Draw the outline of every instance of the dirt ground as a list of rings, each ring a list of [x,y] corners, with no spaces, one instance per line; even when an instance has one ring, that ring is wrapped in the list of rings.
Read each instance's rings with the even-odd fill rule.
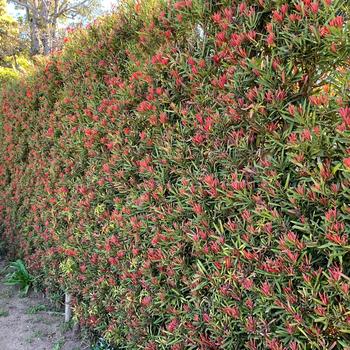
[[[79,339],[79,335],[68,327],[64,322],[64,314],[50,310],[49,303],[41,295],[32,292],[26,297],[21,297],[18,288],[3,285],[4,277],[4,262],[0,260],[0,350],[87,350],[90,348],[83,341]]]

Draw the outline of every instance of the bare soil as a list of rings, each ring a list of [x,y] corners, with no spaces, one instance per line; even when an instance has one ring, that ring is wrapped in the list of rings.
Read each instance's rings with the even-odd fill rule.
[[[57,312],[50,310],[50,305],[46,299],[38,293],[32,292],[26,297],[21,296],[18,288],[8,286],[4,285],[4,272],[2,272],[5,265],[4,261],[0,261],[0,350],[88,350],[89,346],[79,338],[81,337],[64,323],[64,316],[61,312]]]

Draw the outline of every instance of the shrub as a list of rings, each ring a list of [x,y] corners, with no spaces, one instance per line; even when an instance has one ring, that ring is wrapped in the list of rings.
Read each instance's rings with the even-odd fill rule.
[[[10,81],[10,82],[15,80],[19,78],[19,73],[15,70],[11,68],[4,67],[0,67],[0,83],[1,85]]]
[[[74,297],[74,311],[81,324],[92,328],[113,344],[128,349],[342,349],[350,346],[349,285],[349,194],[350,164],[349,27],[347,2],[326,0],[278,0],[215,1],[185,0],[153,3],[151,15],[139,4],[125,3],[116,13],[69,35],[64,51],[52,57],[33,79],[3,92],[2,112],[5,120],[1,140],[1,219],[5,225],[5,237],[12,252],[23,255],[32,273],[45,275],[42,281],[49,290],[68,289]]]

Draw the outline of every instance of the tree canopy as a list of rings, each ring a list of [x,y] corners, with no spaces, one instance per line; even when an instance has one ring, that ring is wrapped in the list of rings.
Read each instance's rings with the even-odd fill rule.
[[[18,49],[19,38],[18,35],[19,34],[18,29],[18,25],[15,19],[8,14],[7,9],[7,5],[5,0],[0,0],[0,64],[3,63],[5,57],[14,55]]]

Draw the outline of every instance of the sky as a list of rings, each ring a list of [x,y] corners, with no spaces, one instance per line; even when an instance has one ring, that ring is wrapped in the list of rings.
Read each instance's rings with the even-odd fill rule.
[[[110,11],[112,8],[113,4],[114,4],[119,1],[117,0],[101,0],[101,6],[103,11]],[[14,5],[12,4],[8,4],[8,10],[10,14],[14,17],[15,17],[19,14],[20,14],[18,10],[16,10]]]

